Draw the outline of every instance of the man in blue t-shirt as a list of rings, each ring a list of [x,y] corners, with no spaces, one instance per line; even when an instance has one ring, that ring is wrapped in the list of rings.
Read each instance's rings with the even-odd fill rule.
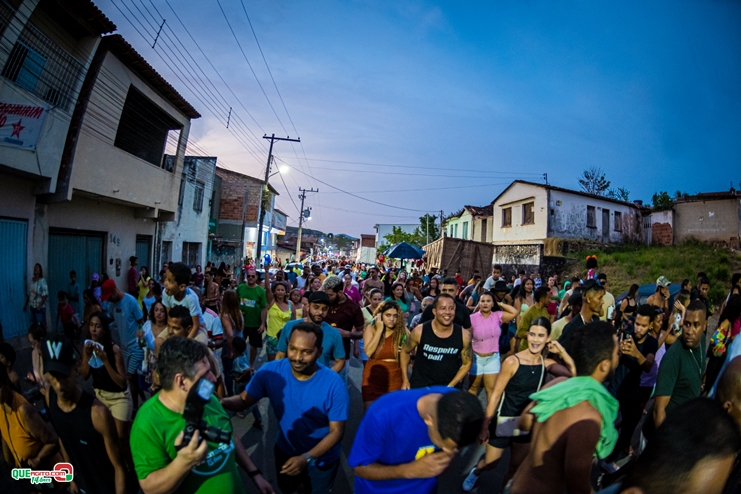
[[[138,408],[139,390],[137,372],[144,358],[143,348],[138,344],[137,333],[144,322],[145,318],[137,299],[117,288],[114,280],[108,279],[101,286],[101,300],[109,303],[109,314],[113,319],[119,335],[122,354],[133,401],[134,409]]]
[[[446,469],[460,449],[475,442],[481,430],[484,418],[483,410],[477,398],[469,393],[447,387],[436,386],[389,393],[380,398],[368,409],[356,435],[348,461],[355,473],[355,494],[377,493],[390,494],[421,494],[434,492],[437,486],[436,477]]]
[[[322,352],[323,332],[316,324],[303,322],[293,326],[287,348],[287,358],[264,364],[252,378],[246,390],[239,395],[221,400],[225,409],[236,411],[245,410],[263,398],[269,398],[279,422],[279,433],[274,452],[278,486],[284,494],[300,491],[310,493],[330,492],[339,467],[340,445],[349,411],[349,396],[343,380],[337,373],[317,362]]]
[[[334,361],[330,368],[339,373],[343,368],[345,361],[345,352],[342,339],[339,330],[324,322],[329,306],[329,297],[324,291],[311,293],[308,300],[309,304],[304,310],[305,318],[287,322],[281,331],[277,348],[276,361],[285,358],[291,333],[296,325],[304,322],[313,323],[320,326],[323,333],[322,353],[317,361],[325,366],[330,367],[330,363]]]

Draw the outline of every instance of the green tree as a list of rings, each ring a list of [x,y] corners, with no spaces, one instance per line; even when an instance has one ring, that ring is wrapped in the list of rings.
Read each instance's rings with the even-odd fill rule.
[[[414,233],[408,233],[403,231],[400,227],[394,226],[391,233],[384,236],[385,243],[383,243],[377,247],[377,252],[382,253],[391,246],[401,242],[407,242],[418,245],[419,235],[419,228],[416,228]]]
[[[626,188],[622,187],[616,188],[610,188],[608,192],[607,191],[607,196],[613,199],[624,201],[629,201],[629,197],[630,193]]]
[[[580,185],[584,191],[590,194],[600,195],[604,195],[610,187],[610,181],[606,180],[605,175],[601,168],[593,166],[583,171],[582,177],[578,180]]]
[[[653,208],[659,211],[668,210],[672,209],[674,204],[672,199],[666,191],[661,191],[653,194],[652,199]]]

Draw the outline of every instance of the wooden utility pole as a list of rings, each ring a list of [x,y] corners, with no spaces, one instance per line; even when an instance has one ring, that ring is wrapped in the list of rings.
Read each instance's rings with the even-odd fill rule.
[[[304,201],[306,197],[307,192],[313,193],[314,192],[319,192],[319,189],[308,189],[299,188],[300,193],[299,197],[301,200],[301,208],[299,218],[299,225],[297,237],[296,254],[296,262],[300,262],[301,258],[300,253],[302,234],[302,227],[305,214],[304,207]]]

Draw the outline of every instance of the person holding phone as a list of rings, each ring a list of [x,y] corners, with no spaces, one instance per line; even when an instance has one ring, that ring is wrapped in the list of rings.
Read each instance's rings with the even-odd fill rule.
[[[486,444],[485,455],[481,457],[478,463],[469,473],[463,483],[463,491],[470,492],[475,486],[480,474],[496,467],[504,452],[508,447],[512,447],[510,465],[505,478],[505,484],[512,476],[527,453],[529,447],[530,435],[525,431],[518,431],[518,436],[512,431],[506,432],[503,427],[498,426],[501,419],[519,417],[530,402],[530,395],[538,391],[543,384],[546,372],[553,375],[570,377],[577,374],[573,360],[558,342],[550,340],[551,325],[548,317],[539,317],[532,322],[526,336],[527,348],[505,359],[486,407],[485,420],[479,439],[480,444]],[[548,357],[549,352],[558,355],[566,367]]]

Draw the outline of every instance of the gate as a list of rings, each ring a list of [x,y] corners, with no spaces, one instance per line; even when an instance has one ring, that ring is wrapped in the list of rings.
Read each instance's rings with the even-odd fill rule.
[[[25,302],[26,282],[27,237],[28,227],[27,222],[8,219],[0,219],[0,270],[2,274],[0,278],[0,326],[2,330],[0,337],[7,339],[20,336],[26,333],[30,324],[30,316],[22,310]]]

